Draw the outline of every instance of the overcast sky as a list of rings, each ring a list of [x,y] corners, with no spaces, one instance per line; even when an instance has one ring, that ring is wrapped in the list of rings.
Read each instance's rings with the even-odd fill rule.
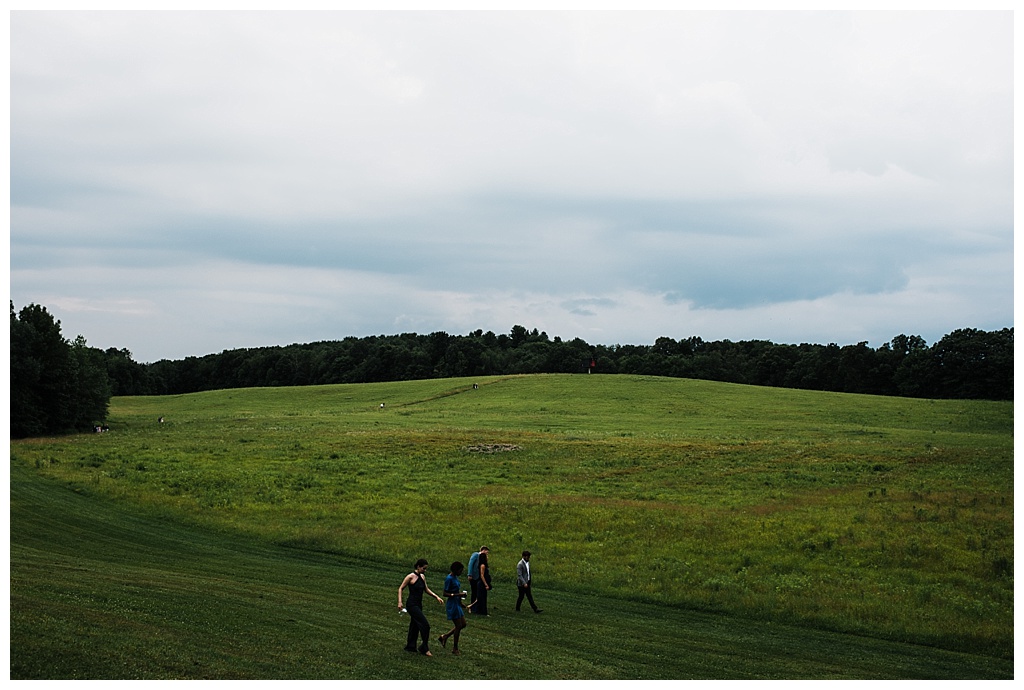
[[[142,363],[249,347],[407,332],[507,332],[516,324],[594,343],[649,344],[659,337],[881,345],[901,333],[921,335],[931,344],[955,328],[995,329],[1013,326],[1013,18],[1011,13],[845,13],[39,13],[13,12],[10,21],[10,291],[16,310],[31,302],[47,306],[69,339],[81,333],[92,346],[126,348]]]

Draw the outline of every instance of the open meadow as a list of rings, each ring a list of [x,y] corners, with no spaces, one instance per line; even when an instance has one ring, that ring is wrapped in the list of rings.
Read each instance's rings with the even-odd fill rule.
[[[1013,403],[919,400],[755,387],[682,379],[629,376],[541,375],[291,388],[237,389],[178,396],[113,398],[108,433],[12,441],[11,677],[450,678],[456,677],[605,678],[1007,678],[1013,675]],[[394,591],[417,557],[430,560],[430,587],[439,592],[448,564],[487,543],[496,580],[491,619],[469,621],[462,660],[401,658],[405,624],[396,620]],[[545,614],[513,614],[516,563],[523,548],[532,550],[536,596]],[[441,606],[429,614],[435,635],[447,629]]]

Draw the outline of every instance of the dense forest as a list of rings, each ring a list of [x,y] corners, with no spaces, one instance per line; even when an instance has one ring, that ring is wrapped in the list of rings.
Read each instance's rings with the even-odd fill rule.
[[[1009,400],[1013,399],[1013,328],[991,331],[957,329],[930,346],[919,336],[900,335],[876,349],[863,342],[855,345],[779,344],[761,340],[746,341],[658,338],[653,345],[591,345],[578,338],[568,341],[517,325],[506,335],[478,330],[467,335],[451,335],[444,332],[356,337],[316,343],[229,350],[201,357],[138,364],[127,349],[88,347],[81,336],[70,342],[60,334],[60,324],[42,307],[32,304],[16,313],[11,303],[11,436],[26,436],[91,428],[104,420],[110,395],[162,395],[231,388],[372,382],[471,376],[540,373],[634,374],[692,378],[757,385],[910,397]]]
[[[704,379],[757,385],[872,394],[941,398],[1013,399],[1013,328],[989,332],[972,329],[955,330],[930,347],[921,337],[901,335],[875,349],[864,343],[853,345],[774,344],[767,341],[707,342],[696,336],[680,340],[662,336],[652,345],[591,345],[578,338],[567,341],[516,325],[506,334],[478,331],[465,335],[404,333],[283,346],[230,350],[217,354],[142,365],[134,363],[128,351],[107,350],[108,367],[115,395],[175,394],[225,388],[349,383],[510,374],[551,373],[637,374]]]

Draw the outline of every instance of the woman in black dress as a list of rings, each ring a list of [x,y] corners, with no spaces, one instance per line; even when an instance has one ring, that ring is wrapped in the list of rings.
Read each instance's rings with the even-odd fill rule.
[[[429,589],[426,584],[424,576],[428,563],[426,559],[419,559],[414,566],[414,571],[405,577],[398,590],[398,608],[401,613],[403,609],[402,593],[405,588],[409,587],[409,596],[405,606],[410,617],[410,623],[405,651],[418,652],[427,656],[432,656],[428,646],[430,631],[430,625],[422,611],[422,598],[424,592],[428,593],[440,603],[445,601]],[[422,642],[417,651],[416,644],[417,636],[422,637]]]
[[[479,556],[478,593],[477,603],[473,608],[473,612],[478,615],[487,616],[489,615],[487,603],[487,597],[488,593],[491,588],[491,576],[488,561],[488,554],[482,551]]]

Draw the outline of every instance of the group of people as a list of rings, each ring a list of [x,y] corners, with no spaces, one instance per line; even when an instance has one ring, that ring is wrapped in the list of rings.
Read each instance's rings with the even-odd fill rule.
[[[459,644],[461,632],[466,626],[467,611],[477,616],[489,616],[487,604],[488,593],[493,588],[489,564],[489,547],[483,546],[469,557],[468,577],[470,584],[470,592],[463,590],[459,577],[467,570],[461,561],[455,561],[451,565],[443,587],[444,598],[436,594],[426,585],[425,574],[429,564],[426,559],[420,559],[415,563],[413,571],[404,578],[398,590],[398,608],[400,613],[409,613],[410,621],[405,650],[432,656],[429,649],[430,625],[423,612],[423,594],[427,593],[446,606],[447,619],[452,621],[453,628],[437,638],[443,647],[447,646],[448,639],[452,639],[452,654],[460,655]],[[523,550],[522,558],[517,565],[517,577],[518,597],[515,610],[520,612],[522,601],[526,598],[535,613],[541,613],[533,598],[530,565],[531,552]],[[403,606],[403,593],[408,588],[409,594]],[[470,604],[464,605],[463,601],[467,596],[471,596]],[[417,638],[421,638],[421,645],[416,646]]]

